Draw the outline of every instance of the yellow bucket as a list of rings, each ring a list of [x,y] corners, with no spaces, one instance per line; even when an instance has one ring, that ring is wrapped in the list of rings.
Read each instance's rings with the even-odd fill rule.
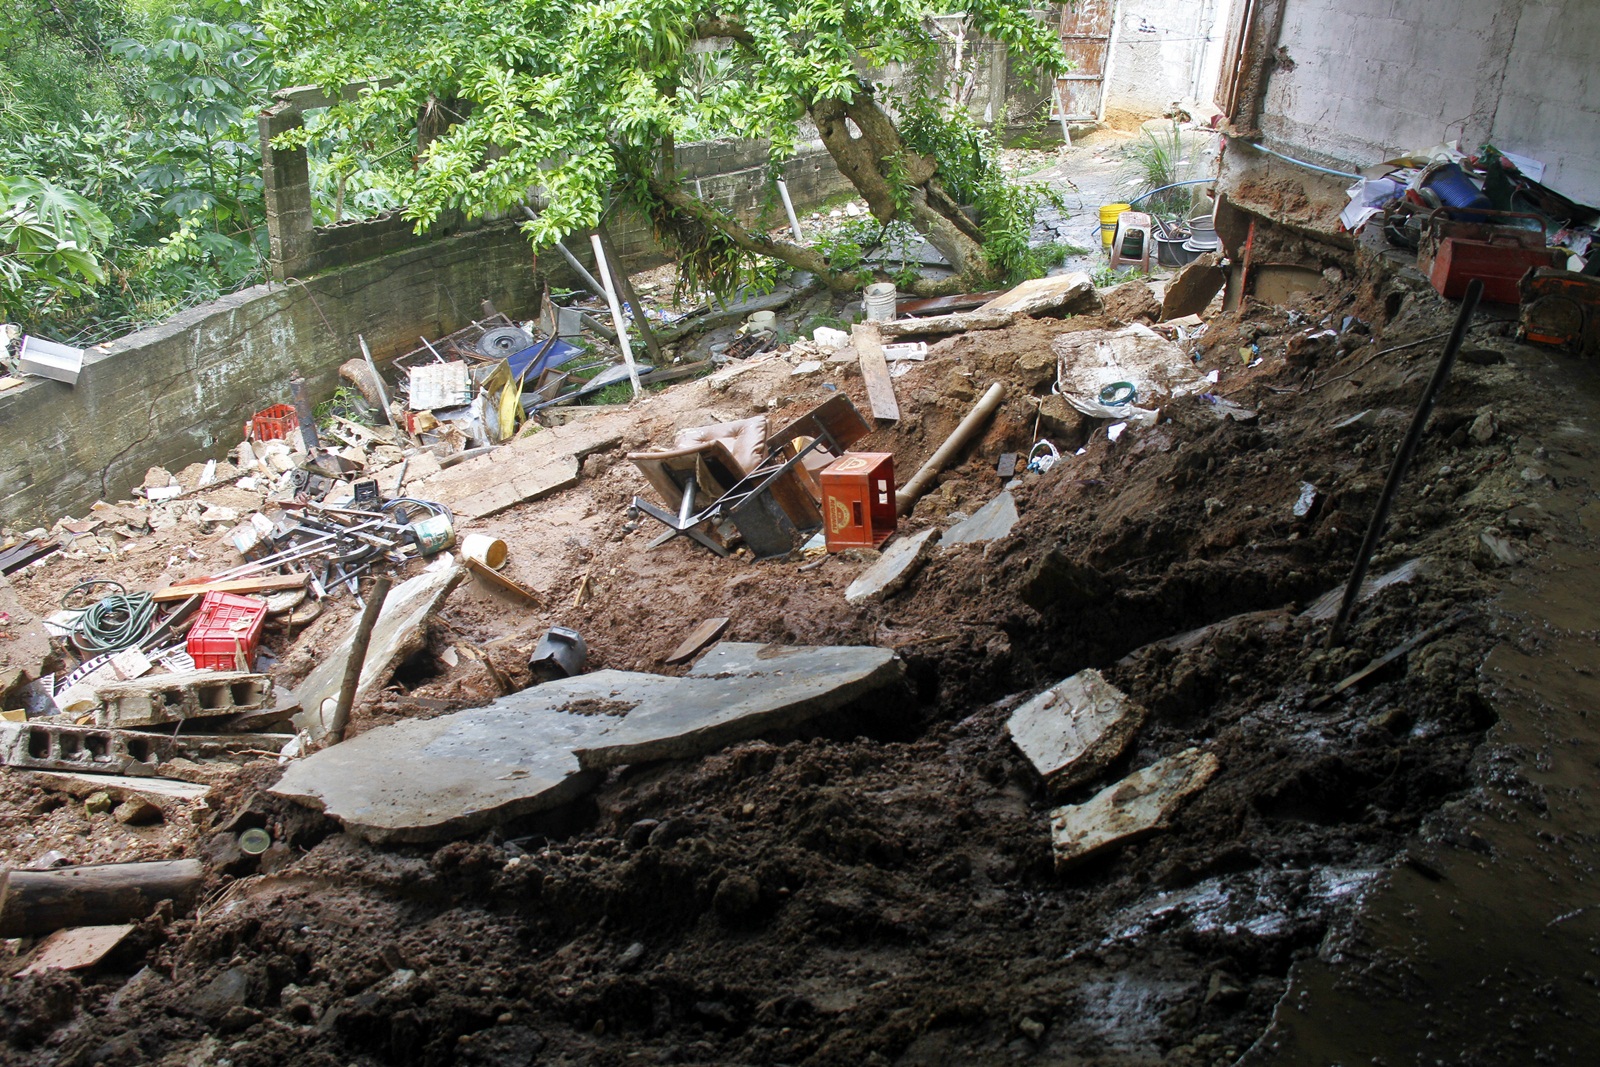
[[[1113,244],[1118,218],[1124,213],[1132,209],[1129,203],[1115,203],[1101,206],[1099,210],[1103,251],[1109,254]]]

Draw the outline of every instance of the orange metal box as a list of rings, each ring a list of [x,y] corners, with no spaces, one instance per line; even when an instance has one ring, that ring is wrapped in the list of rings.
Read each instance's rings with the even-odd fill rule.
[[[893,455],[889,453],[858,453],[848,452],[820,472],[818,479],[821,491],[825,538],[829,552],[849,547],[880,547],[896,529],[896,509]]]

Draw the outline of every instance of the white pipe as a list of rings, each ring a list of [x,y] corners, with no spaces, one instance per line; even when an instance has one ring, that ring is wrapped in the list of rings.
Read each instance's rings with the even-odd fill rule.
[[[590,239],[603,286],[606,294],[618,339],[628,371],[634,398],[638,397],[642,389],[632,351],[627,330],[611,268],[607,261],[598,234],[591,234]]]
[[[802,232],[786,183],[783,179],[778,179],[776,183],[778,191],[786,212],[791,228],[796,243],[804,243]]]
[[[928,484],[988,421],[1000,404],[1005,390],[1003,382],[996,381],[964,419],[930,458],[896,494],[896,513],[901,516],[907,515]]]

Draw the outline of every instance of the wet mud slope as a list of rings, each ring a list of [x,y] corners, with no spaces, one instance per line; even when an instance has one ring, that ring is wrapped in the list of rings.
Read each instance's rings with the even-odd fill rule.
[[[648,532],[623,529],[622,506],[639,481],[618,453],[585,461],[594,505],[545,524],[594,522],[546,558],[552,607],[517,618],[490,602],[454,601],[401,685],[357,713],[359,726],[486,701],[481,673],[450,672],[433,657],[449,642],[475,644],[510,673],[541,625],[559,621],[584,631],[597,666],[650,670],[689,624],[728,614],[730,640],[894,646],[909,668],[903,689],[835,713],[800,735],[766,737],[699,759],[622,768],[573,808],[434,848],[368,846],[317,814],[260,793],[277,768],[262,762],[192,818],[214,876],[193,917],[155,916],[100,971],[13,979],[0,988],[5,1062],[37,1064],[902,1064],[1232,1064],[1266,1031],[1295,966],[1346,939],[1364,898],[1421,865],[1409,844],[1474,798],[1488,766],[1478,747],[1496,719],[1479,670],[1499,637],[1488,605],[1512,563],[1549,551],[1544,498],[1563,484],[1549,463],[1543,391],[1505,325],[1482,324],[1441,400],[1372,572],[1389,580],[1364,601],[1343,647],[1326,651],[1321,597],[1341,584],[1439,343],[1401,347],[1447,330],[1454,308],[1378,279],[1289,307],[1214,318],[1198,350],[1243,418],[1198,398],[1174,402],[1157,425],[1108,441],[1103,421],[1053,435],[1064,459],[1015,488],[1020,523],[1002,539],[938,552],[906,589],[883,603],[848,607],[841,593],[868,560],[849,552],[815,565],[714,558],[681,540],[647,555]],[[1006,379],[1011,395],[987,434],[916,508],[909,531],[974,510],[1000,489],[993,458],[1031,445],[1053,336],[1107,320],[1040,321],[939,342],[924,366],[896,383],[907,419],[861,445],[925,457],[991,380]],[[1006,716],[1029,695],[1091,666],[1151,712],[1129,752],[1092,783],[1053,799],[1005,733]],[[1221,769],[1158,833],[1074,867],[1055,868],[1047,814],[1165,756],[1200,745]],[[1431,626],[1437,636],[1332,701],[1331,686]],[[265,825],[280,844],[258,862],[228,849],[230,833]],[[13,847],[39,795],[7,783]],[[1311,327],[1352,314],[1367,324],[1336,342],[1306,342]],[[576,574],[594,575],[597,594],[582,610],[564,610]],[[507,529],[542,522],[532,508],[506,517]],[[1144,301],[1127,298],[1111,314],[1134,319]]]

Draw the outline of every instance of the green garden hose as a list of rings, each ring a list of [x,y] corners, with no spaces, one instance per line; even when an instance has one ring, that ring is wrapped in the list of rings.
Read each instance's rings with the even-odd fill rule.
[[[114,585],[120,592],[103,597],[88,608],[77,621],[73,640],[80,650],[89,655],[120,651],[137,644],[147,636],[156,613],[156,606],[150,593],[128,594],[120,583],[108,580],[91,579],[80,583],[62,597],[63,607],[70,597],[84,589],[103,584]]]

